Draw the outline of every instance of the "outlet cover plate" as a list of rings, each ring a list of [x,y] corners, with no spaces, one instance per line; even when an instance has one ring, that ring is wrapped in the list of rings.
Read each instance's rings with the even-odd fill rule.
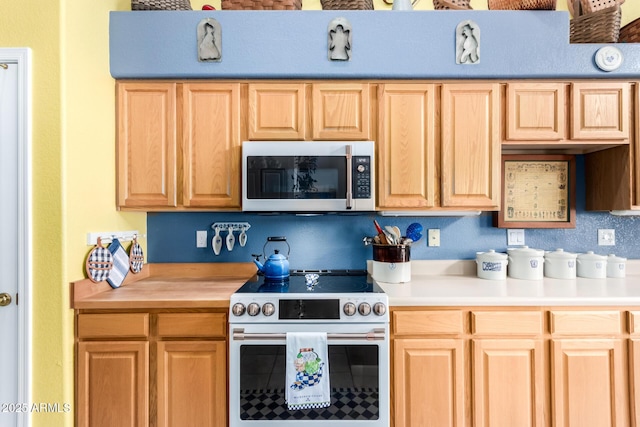
[[[428,246],[433,247],[439,247],[440,245],[440,229],[429,229],[428,232],[428,241],[427,239]]]
[[[601,246],[614,246],[615,244],[615,230],[613,229],[598,229],[598,245]]]
[[[207,231],[205,230],[200,230],[196,231],[196,247],[199,248],[206,248],[207,246]]]

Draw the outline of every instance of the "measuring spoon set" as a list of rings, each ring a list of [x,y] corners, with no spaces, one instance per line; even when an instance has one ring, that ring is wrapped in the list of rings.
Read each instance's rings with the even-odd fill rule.
[[[235,246],[236,240],[234,233],[234,231],[240,231],[237,241],[242,248],[247,244],[247,236],[246,232],[250,227],[250,223],[214,223],[212,227],[214,231],[214,235],[212,239],[212,248],[215,255],[220,255],[223,245],[223,238],[220,233],[226,231],[227,233],[224,243],[228,251],[231,252]]]

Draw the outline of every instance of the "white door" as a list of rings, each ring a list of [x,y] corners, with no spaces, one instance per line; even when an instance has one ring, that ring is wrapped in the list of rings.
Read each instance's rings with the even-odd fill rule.
[[[30,52],[25,49],[0,49],[0,197],[3,207],[0,211],[0,369],[0,427],[29,426],[29,419],[31,368],[30,343],[31,339],[30,316],[31,261],[30,242],[31,229],[30,152]]]

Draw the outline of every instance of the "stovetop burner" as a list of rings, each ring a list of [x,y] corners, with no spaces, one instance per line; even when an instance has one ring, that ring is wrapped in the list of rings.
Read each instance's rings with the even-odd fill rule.
[[[288,294],[353,293],[383,293],[382,289],[368,276],[366,270],[308,270],[291,270],[289,280],[277,281],[266,280],[264,276],[257,276],[243,285],[235,293],[284,293]]]

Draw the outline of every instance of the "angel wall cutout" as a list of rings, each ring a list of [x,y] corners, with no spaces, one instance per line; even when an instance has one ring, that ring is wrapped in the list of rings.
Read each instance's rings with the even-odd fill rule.
[[[336,18],[330,22],[328,29],[328,59],[334,61],[349,61],[351,56],[352,36],[352,27],[348,20],[344,18]]]

